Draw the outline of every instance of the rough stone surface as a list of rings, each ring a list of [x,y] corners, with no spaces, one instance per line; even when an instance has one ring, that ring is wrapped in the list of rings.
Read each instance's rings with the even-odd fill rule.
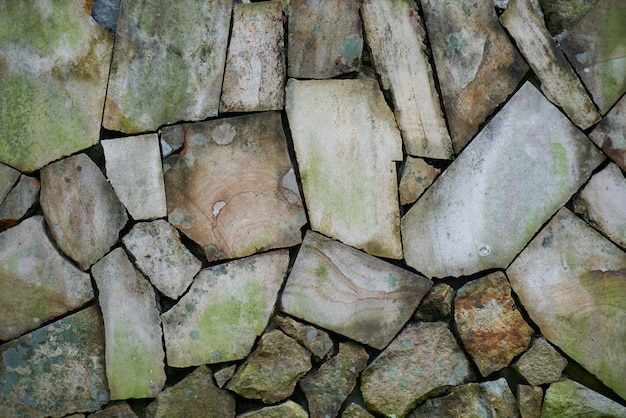
[[[17,182],[20,177],[20,172],[9,166],[4,164],[0,163],[0,203],[4,200],[7,195]]]
[[[284,333],[298,341],[314,355],[317,360],[325,359],[334,346],[334,342],[327,333],[313,326],[304,324],[294,320],[290,317],[277,315],[273,318]]]
[[[309,415],[304,408],[289,399],[288,401],[278,405],[262,408],[261,409],[245,413],[237,416],[237,418],[308,418]]]
[[[31,208],[37,201],[39,197],[40,183],[36,178],[23,175],[13,189],[8,194],[0,206],[0,227],[10,227],[15,225],[23,217],[24,217]]]
[[[448,320],[453,311],[453,303],[456,293],[455,289],[444,283],[435,283],[423,299],[414,315],[414,319],[418,321],[427,321],[431,322]]]
[[[48,416],[59,417],[79,411],[96,411],[109,401],[104,366],[104,344],[101,315],[97,307],[93,306],[0,346],[0,416],[6,417],[27,416]]]
[[[81,269],[85,270],[105,255],[118,240],[119,232],[125,225],[128,219],[124,208],[110,185],[92,160],[84,154],[79,154],[46,166],[41,172],[41,187],[40,202],[51,233],[57,244],[68,257],[76,261]]]
[[[507,271],[512,287],[534,323],[538,325],[546,339],[557,346],[587,370],[596,376],[621,397],[626,398],[626,351],[622,350],[626,335],[626,254],[563,207],[541,231],[511,265]]]
[[[393,338],[410,317],[420,301],[433,283],[420,276],[310,231],[306,235],[288,279],[281,298],[281,310],[287,313],[376,348],[383,349]]]
[[[236,368],[236,364],[231,364],[233,365],[222,367],[221,369],[214,371],[214,378],[216,383],[218,387],[222,388],[233,376]]]
[[[80,307],[94,297],[89,275],[82,272],[60,255],[46,235],[44,221],[41,216],[35,216],[0,234],[0,340],[9,340],[35,328],[47,321]]]
[[[368,412],[361,406],[352,402],[344,411],[341,416],[341,418],[373,418],[375,417]]]
[[[405,205],[410,204],[416,201],[432,183],[442,170],[432,166],[422,159],[408,156],[402,168],[399,186],[399,197],[401,205]]]
[[[190,289],[173,308],[162,315],[168,365],[174,367],[187,367],[196,365],[217,363],[242,359],[248,355],[256,339],[264,331],[272,312],[289,263],[288,250],[279,250],[211,267],[201,271],[196,277]]]
[[[398,259],[402,259],[402,249],[399,230],[399,210],[395,161],[402,161],[402,142],[394,118],[375,80],[341,80],[299,81],[291,79],[287,83],[286,98],[286,109],[292,134],[311,225],[312,229],[376,256]]]
[[[114,34],[116,30],[121,0],[92,0],[91,15],[97,23],[111,33]]]
[[[422,323],[408,326],[392,342],[361,374],[361,389],[367,408],[377,413],[389,415],[394,414],[398,417],[404,417],[421,401],[428,397],[443,392],[447,387],[465,383],[473,378],[470,364],[445,323]]]
[[[541,387],[524,385],[517,385],[517,396],[520,413],[521,418],[540,418],[541,416],[543,400],[543,390]]]
[[[626,171],[626,131],[623,126],[626,126],[626,97],[624,95],[606,115],[602,121],[597,125],[589,135],[589,138],[605,152],[622,170]]]
[[[567,380],[551,384],[546,393],[543,405],[542,417],[574,417],[597,418],[609,417],[614,418],[622,418],[626,417],[626,407],[623,406],[602,395],[597,393],[574,381],[565,379]]]
[[[492,268],[506,268],[553,213],[566,203],[574,192],[587,180],[594,168],[605,158],[583,134],[534,87],[528,81],[487,125],[466,149],[433,184],[402,219],[402,234],[406,263],[428,277],[439,277],[468,275]]]
[[[137,414],[136,414],[126,402],[120,402],[118,403],[112,403],[104,409],[89,415],[89,418],[138,418]]]
[[[537,386],[542,384],[555,382],[560,379],[562,373],[567,364],[567,360],[558,353],[543,337],[534,339],[529,349],[513,364],[513,368],[531,385]]]
[[[579,22],[599,0],[540,0],[541,9],[544,15],[545,23],[551,34],[556,36],[564,31],[568,31],[575,27],[578,22]]]
[[[307,222],[295,175],[289,156],[279,112],[266,112],[255,114],[212,121],[164,128],[163,133],[175,129],[185,140],[185,146],[178,161],[165,174],[165,180],[169,221],[186,235],[202,246],[209,261],[247,256],[259,251],[296,245],[301,242],[300,228]]]

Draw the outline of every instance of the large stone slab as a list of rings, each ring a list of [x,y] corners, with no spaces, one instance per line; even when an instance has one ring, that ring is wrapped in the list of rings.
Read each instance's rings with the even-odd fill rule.
[[[299,81],[291,79],[287,83],[286,106],[310,221],[312,229],[376,256],[398,259],[403,258],[399,232],[399,211],[395,162],[402,160],[402,147],[401,138],[394,119],[375,80],[343,80]]]
[[[13,189],[12,188],[4,200],[0,205],[0,227],[10,227],[15,225],[23,217],[24,217],[31,208],[37,201],[39,197],[40,183],[36,178],[23,175]]]
[[[554,383],[548,388],[545,396],[542,413],[542,417],[576,416],[594,418],[610,417],[613,418],[622,418],[626,417],[626,407],[572,380],[567,379],[563,381]]]
[[[419,303],[431,286],[431,282],[420,276],[310,231],[306,235],[283,291],[280,310],[302,319],[379,349],[384,349],[408,320]]]
[[[97,306],[93,306],[23,336],[18,339],[0,346],[0,416],[7,417],[27,416],[38,417],[48,416],[60,417],[77,412],[96,411],[109,401],[104,365],[104,343],[101,316]]]
[[[175,367],[187,367],[195,365],[224,362],[242,359],[248,355],[256,339],[264,331],[272,312],[289,263],[288,250],[279,250],[215,266],[201,271],[196,277],[190,289],[173,308],[166,312],[162,316],[168,365]]]
[[[4,164],[0,163],[0,202],[2,202],[13,187],[17,182],[20,177],[20,172],[9,166]]]
[[[89,275],[82,272],[60,255],[46,235],[43,217],[35,216],[0,234],[0,340],[9,340],[35,328],[47,321],[62,315],[83,305],[94,297]]]
[[[185,146],[180,158],[165,174],[165,181],[169,221],[187,236],[202,246],[209,261],[247,256],[259,251],[294,246],[301,242],[300,228],[307,222],[295,175],[289,156],[279,112],[267,112],[188,125],[163,128],[164,133],[174,130],[185,139]]]
[[[432,70],[425,51],[426,36],[415,4],[408,0],[389,2],[368,0],[363,3],[361,10],[366,36],[377,71],[380,75],[384,89],[391,90],[395,106],[396,120],[401,131],[406,152],[410,155],[432,158],[449,159],[453,156],[452,144],[443,115],[433,77]]]
[[[17,0],[3,0],[0,18],[0,97],[0,161],[26,172],[34,171],[53,161],[96,144],[99,138],[103,104],[105,99],[112,47],[112,37],[85,13],[83,0],[24,2]]]
[[[626,353],[623,349],[623,344],[626,339],[626,254],[566,209],[561,209],[511,265],[506,271],[512,286],[533,322],[539,326],[543,335],[586,369],[594,374],[621,397],[626,398]]]
[[[467,148],[434,183],[402,219],[402,233],[406,263],[429,277],[439,277],[468,275],[491,268],[505,268],[556,210],[566,203],[570,197],[587,179],[604,157],[583,134],[530,83],[526,83],[481,132]]]
[[[118,240],[119,232],[125,225],[128,219],[125,210],[111,186],[91,159],[84,154],[79,154],[46,166],[41,172],[41,183],[40,202],[51,233],[57,244],[66,255],[78,263],[79,267],[85,270],[105,255]]]
[[[602,121],[597,125],[589,135],[589,138],[605,152],[622,170],[626,171],[626,131],[623,126],[626,126],[626,96],[625,94],[606,115]]]
[[[453,1],[423,0],[422,6],[440,86],[446,115],[454,149],[457,155],[476,133],[479,127],[492,112],[512,94],[528,70],[528,66],[510,41],[499,23],[491,0],[467,0]]]
[[[125,1],[121,4],[117,25],[116,38],[102,124],[106,129],[131,133],[154,131],[160,126],[180,121],[194,121],[217,115],[225,62],[232,6],[232,0],[214,0],[200,4],[193,0],[180,0],[174,8],[167,0],[153,1],[149,0]]]

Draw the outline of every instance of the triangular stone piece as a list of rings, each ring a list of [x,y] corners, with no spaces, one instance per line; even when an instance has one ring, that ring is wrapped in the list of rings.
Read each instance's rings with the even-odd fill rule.
[[[4,164],[0,163],[0,202],[2,202],[13,187],[16,183],[20,177],[20,172],[9,166]]]
[[[19,181],[6,197],[4,201],[0,205],[0,227],[11,227],[18,223],[19,220],[26,215],[29,210],[37,201],[39,197],[40,183],[36,178],[22,175]]]
[[[626,126],[626,95],[624,95],[607,114],[604,118],[593,130],[588,137],[609,156],[622,170],[626,171],[626,129],[623,128]]]

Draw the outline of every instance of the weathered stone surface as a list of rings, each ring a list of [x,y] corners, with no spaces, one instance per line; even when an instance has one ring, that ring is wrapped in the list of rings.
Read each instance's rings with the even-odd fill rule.
[[[220,112],[246,112],[270,110],[281,110],[284,106],[285,61],[284,42],[284,31],[282,23],[282,6],[280,2],[265,2],[261,3],[239,4],[234,7],[233,14],[232,33],[229,45],[220,104]]]
[[[562,373],[567,364],[567,360],[558,353],[543,337],[534,339],[529,349],[513,364],[513,368],[531,385],[537,386],[542,384],[555,382],[560,379]]]
[[[561,209],[511,265],[507,271],[512,286],[533,322],[539,326],[543,335],[586,369],[595,375],[619,395],[626,399],[626,351],[622,349],[626,337],[626,254],[566,209]]]
[[[91,15],[97,23],[111,33],[115,33],[117,25],[121,0],[92,0]]]
[[[109,401],[109,394],[107,390],[104,366],[104,343],[101,317],[97,307],[93,306],[0,346],[0,416],[6,417],[27,416],[48,416],[59,417],[78,411],[96,411]]]
[[[186,235],[202,246],[209,261],[247,256],[259,251],[296,245],[301,242],[300,228],[307,222],[294,172],[289,156],[279,112],[267,112],[182,126],[164,128],[163,133],[174,130],[185,137],[185,147],[179,160],[165,174],[165,180],[169,221]]]
[[[432,322],[437,321],[447,321],[453,311],[453,303],[456,293],[455,289],[444,283],[435,283],[423,299],[414,315],[414,319],[418,321],[428,321]]]
[[[288,77],[321,79],[333,77],[344,73],[359,71],[363,44],[362,30],[357,3],[353,0],[326,0],[322,2],[312,3],[306,0],[293,0],[289,2],[288,53]]]
[[[0,163],[0,202],[2,202],[13,187],[17,182],[20,177],[20,172],[9,166],[4,164]]]
[[[215,0],[203,3],[201,8],[195,0],[178,1],[175,7],[171,7],[168,1],[122,1],[118,22],[110,77],[104,111],[103,124],[106,129],[131,133],[154,131],[160,126],[183,120],[194,121],[217,115],[225,62],[232,6],[232,0]]]
[[[361,389],[367,408],[372,411],[388,415],[394,414],[398,417],[403,417],[425,398],[439,393],[452,386],[467,382],[473,378],[470,364],[445,323],[420,323],[406,327],[361,375]]]
[[[316,359],[320,360],[325,358],[333,348],[334,344],[333,341],[327,333],[313,326],[304,324],[285,316],[276,315],[274,318],[277,324],[284,333],[298,341],[314,355]]]
[[[178,151],[183,147],[186,134],[190,126],[189,124],[183,124],[170,127],[164,130],[159,130],[161,152],[163,159],[164,166],[167,157]],[[178,158],[178,156],[171,156],[173,157]]]
[[[565,34],[561,42],[561,48],[567,56],[598,106],[600,113],[604,115],[620,98],[626,91],[626,58],[624,54],[626,47],[626,3],[621,0],[604,0],[597,3],[585,16],[574,29]]]
[[[434,167],[425,162],[423,159],[408,156],[402,167],[399,188],[399,197],[401,205],[405,205],[410,204],[416,201],[432,183],[439,174],[441,170]]]
[[[291,395],[298,380],[306,374],[311,368],[310,353],[293,339],[278,330],[273,330],[262,336],[257,347],[240,367],[231,381],[226,385],[228,389],[246,398],[253,399],[260,399],[266,403],[274,403],[285,399]]]
[[[41,172],[41,189],[40,202],[51,233],[57,244],[66,255],[78,263],[79,267],[85,270],[105,255],[118,239],[119,232],[125,225],[128,219],[124,208],[110,185],[95,164],[84,154],[79,154],[46,166]]]
[[[344,411],[341,416],[343,418],[374,418],[374,416],[369,413],[361,406],[352,402]]]
[[[402,219],[402,236],[407,264],[429,277],[440,277],[468,275],[491,268],[506,268],[532,237],[554,212],[568,201],[570,197],[587,179],[604,157],[583,134],[530,83],[526,83],[487,125],[467,148],[434,183]]]
[[[10,227],[15,225],[29,210],[38,200],[40,188],[40,183],[36,178],[22,175],[19,181],[15,186],[8,194],[0,206],[0,227]]]
[[[505,12],[501,15],[500,20],[513,38],[530,66],[541,82],[541,90],[550,101],[563,109],[570,119],[582,129],[586,129],[599,121],[601,117],[578,77],[563,54],[558,48],[544,24],[542,19],[532,6],[529,0],[511,0]]]
[[[158,138],[156,134],[148,134],[139,136],[100,141],[105,153],[107,176],[118,197],[127,209],[133,219],[138,220],[153,219],[166,216],[167,212],[160,151]]]
[[[158,220],[148,223],[137,223],[122,240],[126,249],[133,257],[136,265],[143,274],[147,276],[155,287],[170,299],[177,299],[189,286],[201,267],[201,263],[182,243],[177,230],[164,220]]]
[[[626,408],[614,401],[602,395],[597,393],[574,381],[565,379],[567,380],[551,384],[547,390],[543,405],[542,417],[563,417],[567,416],[572,417],[599,418],[605,417],[618,418],[626,417]]]
[[[605,152],[622,170],[626,171],[626,130],[623,129],[626,124],[626,95],[615,104],[615,105],[589,135],[589,138]]]
[[[138,418],[137,414],[136,414],[126,402],[118,402],[116,403],[112,403],[104,409],[89,415],[89,418]]]
[[[425,51],[425,34],[415,3],[409,0],[391,2],[366,0],[361,7],[366,36],[377,71],[381,75],[382,87],[387,90],[391,90],[395,106],[395,116],[403,138],[405,149],[408,154],[430,158],[449,159],[453,157],[452,143],[443,116],[429,61]]]
[[[521,418],[540,418],[541,416],[543,400],[543,389],[537,386],[519,385],[517,387],[517,396],[520,413]]]
[[[467,0],[444,2],[433,0],[423,0],[422,6],[441,90],[446,115],[454,149],[458,155],[478,130],[480,125],[516,88],[528,70],[527,65],[517,50],[511,43],[499,23],[491,0]]]
[[[574,201],[574,210],[590,223],[623,248],[626,248],[626,179],[617,165],[611,164],[591,178]]]
[[[236,364],[232,364],[232,365],[224,367],[214,372],[214,377],[215,381],[218,387],[222,388],[233,376],[236,368]]]
[[[26,172],[37,170],[50,162],[94,145],[98,142],[113,43],[111,36],[85,13],[83,0],[24,2],[17,0],[4,0],[0,20],[0,113],[0,161]]]
[[[213,377],[210,369],[203,365],[194,370],[191,374],[175,385],[166,389],[157,395],[155,400],[146,409],[146,415],[155,418],[188,417],[225,418],[230,417],[235,418],[235,398],[231,392],[217,388],[213,382]]]
[[[545,23],[551,34],[556,36],[564,31],[568,31],[575,27],[578,22],[579,22],[599,0],[540,0],[541,9],[544,15]]]
[[[281,310],[287,313],[376,348],[384,349],[410,317],[420,301],[433,284],[422,277],[313,232],[309,231],[306,235],[290,274],[281,299]]]
[[[301,406],[290,400],[288,400],[281,404],[264,408],[239,415],[236,418],[308,418],[309,414]]]
[[[44,221],[41,216],[35,216],[0,234],[0,340],[9,340],[39,326],[43,323],[81,306],[94,297],[89,275],[82,272],[60,255],[46,235]]]
[[[338,354],[323,364],[319,369],[300,380],[299,384],[305,394],[308,401],[309,412],[311,417],[336,417],[342,404],[355,387],[357,379],[361,371],[366,367],[370,355],[360,346],[352,342],[340,343]]]
[[[165,385],[164,357],[161,326],[154,290],[149,283],[133,266],[123,249],[117,248],[92,267],[92,273],[99,291],[99,298],[104,320],[106,347],[106,369],[109,388],[111,392],[111,399],[145,398],[157,395]]]
[[[299,81],[290,79],[287,84],[286,107],[312,229],[376,256],[398,259],[403,258],[399,232],[399,211],[395,162],[402,160],[402,147],[401,138],[394,119],[375,80],[343,80]]]
[[[534,331],[524,320],[517,308],[511,296],[511,288],[505,275],[500,272],[495,272],[477,280],[471,281],[458,290],[456,296],[454,304],[454,315],[456,328],[465,349],[472,358],[483,376],[487,376],[493,372],[506,367],[514,357],[526,350],[530,343]]]
[[[181,367],[238,360],[248,355],[256,339],[264,330],[272,312],[289,263],[288,250],[279,250],[211,267],[200,272],[196,277],[189,291],[174,307],[162,315],[168,366]]]

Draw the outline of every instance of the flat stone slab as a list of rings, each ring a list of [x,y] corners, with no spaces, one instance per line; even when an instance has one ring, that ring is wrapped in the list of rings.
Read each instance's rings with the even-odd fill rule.
[[[28,416],[38,417],[43,416],[61,417],[76,412],[96,411],[109,401],[109,394],[105,375],[104,342],[101,316],[97,306],[90,307],[0,346],[0,415],[5,417]]]
[[[217,115],[222,84],[232,7],[232,0],[216,0],[204,3],[200,8],[194,0],[178,0],[176,7],[168,7],[168,2],[139,1],[122,2],[117,23],[116,38],[102,124],[106,129],[128,133],[137,133],[156,130],[160,126],[181,121],[196,121]]]
[[[277,111],[255,114],[181,126],[167,127],[163,129],[164,134],[173,129],[185,138],[185,147],[176,163],[165,174],[165,181],[168,211],[168,220],[184,234],[202,246],[209,261],[247,256],[265,250],[294,246],[302,241],[300,228],[307,222],[295,175],[289,156],[280,115]]]
[[[379,349],[384,349],[411,316],[413,312],[432,284],[429,280],[309,230],[305,237],[282,294],[281,303],[281,310],[289,314]]]
[[[42,3],[9,0],[3,2],[0,24],[0,57],[1,66],[0,89],[0,147],[0,161],[25,172],[32,172],[51,162],[98,143],[113,44],[112,36],[94,22],[84,10],[84,0],[46,1]]]
[[[545,337],[588,371],[595,375],[622,398],[626,398],[626,351],[622,350],[626,335],[626,253],[621,250],[570,212],[564,208],[559,211],[509,267],[507,273],[513,288],[530,317]]]
[[[310,416],[303,407],[296,403],[290,400],[288,400],[280,404],[263,408],[238,415],[237,418],[281,418],[285,417],[294,418],[307,418]]]
[[[589,138],[609,156],[622,170],[626,171],[626,130],[623,129],[626,124],[626,97],[624,95],[606,115],[602,121],[597,125],[589,135]]]
[[[416,201],[432,183],[442,170],[429,165],[424,159],[407,156],[406,160],[402,166],[399,187],[399,197],[401,205],[405,205],[410,204]]]
[[[40,188],[40,183],[36,178],[22,175],[16,185],[8,194],[4,200],[0,205],[0,227],[10,227],[15,225],[23,217],[24,217],[34,204],[38,201]]]
[[[310,222],[312,229],[376,256],[398,259],[403,258],[399,232],[399,211],[395,161],[402,161],[402,141],[392,113],[385,101],[376,81],[370,79],[346,80],[299,81],[289,79],[286,92],[286,109],[291,130]]]
[[[17,182],[21,175],[19,171],[7,165],[0,163],[0,203],[4,200],[7,195]]]
[[[57,250],[48,238],[45,229],[43,216],[35,216],[0,234],[0,340],[9,340],[35,328],[52,319],[78,308],[92,299],[94,295],[89,275],[81,271],[59,254]]]
[[[506,268],[539,229],[571,196],[589,177],[593,169],[605,158],[582,133],[530,83],[526,83],[483,129],[466,149],[432,185],[402,219],[402,236],[406,263],[430,278],[468,275],[492,268]]]
[[[618,403],[572,380],[566,379],[564,381],[553,383],[546,392],[543,406],[542,415],[547,417],[570,416],[581,416],[593,418],[611,417],[614,418],[622,418],[626,417],[626,408]]]
[[[274,309],[278,293],[285,277],[289,261],[288,250],[275,251],[238,260],[205,269],[198,274],[189,290],[174,307],[162,315],[168,365],[174,367],[187,367],[195,365],[210,364],[243,359],[249,354],[257,337],[262,334]]]
[[[547,383],[551,383],[560,379],[563,371],[567,365],[568,361],[557,352],[542,336],[534,339],[529,349],[513,364],[513,368],[531,385],[536,386]]]

